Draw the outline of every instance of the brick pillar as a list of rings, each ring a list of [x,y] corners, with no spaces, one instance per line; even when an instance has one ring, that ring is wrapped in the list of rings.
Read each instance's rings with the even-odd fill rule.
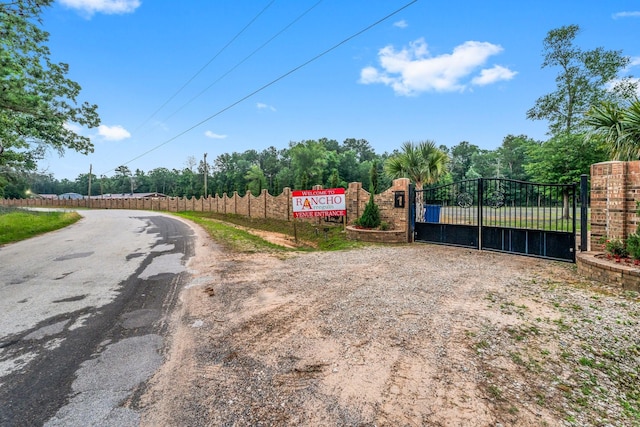
[[[348,186],[346,193],[346,204],[347,216],[346,220],[347,224],[351,224],[360,217],[360,191],[362,188],[362,184],[359,182],[351,182]]]
[[[626,162],[613,161],[598,163],[591,166],[591,248],[596,251],[603,250],[603,245],[598,243],[601,238],[618,238],[623,240],[636,231],[637,223],[636,202],[640,200],[640,161]]]
[[[395,193],[399,191],[404,192],[404,208],[393,208],[393,212],[395,228],[405,230],[407,242],[413,242],[413,237],[410,232],[409,216],[410,206],[413,202],[410,198],[409,190],[410,184],[410,180],[407,178],[400,178],[394,180],[390,189],[391,197],[395,197]]]
[[[261,195],[263,200],[264,208],[264,218],[267,218],[267,208],[268,210],[267,202],[267,198],[268,194],[269,194],[267,189],[263,189]]]

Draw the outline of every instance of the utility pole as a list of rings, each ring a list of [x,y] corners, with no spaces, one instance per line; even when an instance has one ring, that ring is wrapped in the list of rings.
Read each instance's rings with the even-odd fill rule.
[[[207,166],[207,153],[204,153],[204,195],[206,199],[208,197],[207,184],[208,167]]]

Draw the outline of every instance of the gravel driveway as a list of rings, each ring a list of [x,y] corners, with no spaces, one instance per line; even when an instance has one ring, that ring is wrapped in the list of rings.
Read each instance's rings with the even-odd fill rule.
[[[181,305],[175,315],[173,336],[165,365],[152,380],[139,404],[145,412],[142,425],[238,426],[477,426],[640,425],[640,408],[638,319],[640,302],[637,294],[599,286],[577,276],[574,265],[518,256],[431,245],[372,246],[350,251],[302,253],[290,255],[224,253],[202,235],[190,286],[183,291]]]

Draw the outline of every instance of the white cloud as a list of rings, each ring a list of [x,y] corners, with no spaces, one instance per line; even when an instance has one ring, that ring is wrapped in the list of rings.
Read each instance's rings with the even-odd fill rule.
[[[481,70],[480,75],[473,78],[472,80],[472,84],[482,86],[494,83],[499,81],[506,80],[511,80],[518,73],[498,65],[495,65],[493,68]]]
[[[275,107],[274,107],[270,105],[258,102],[256,105],[257,108],[263,110],[263,109],[267,109],[274,112],[276,111]]]
[[[62,4],[70,8],[79,10],[86,13],[90,16],[95,13],[116,14],[133,13],[141,4],[141,0],[60,0]]]
[[[623,18],[630,17],[640,17],[640,11],[627,11],[623,12],[619,12],[612,15],[613,19]]]
[[[401,28],[403,29],[408,27],[408,23],[404,20],[402,20],[395,22],[393,25],[396,27]]]
[[[107,140],[112,141],[118,141],[129,138],[132,136],[126,129],[119,125],[112,126],[100,125],[98,128],[98,134]]]
[[[208,130],[203,134],[207,137],[213,139],[226,139],[227,137],[227,135],[225,135],[217,134],[209,130]]]
[[[378,53],[381,70],[374,67],[366,67],[361,72],[360,84],[381,83],[392,87],[396,94],[408,96],[431,91],[439,92],[464,91],[469,84],[469,77],[472,84],[487,84],[513,78],[515,73],[507,68],[498,66],[482,71],[479,76],[472,76],[490,57],[503,51],[503,47],[486,42],[468,41],[455,47],[452,53],[432,57],[424,40],[420,38],[398,52],[392,46],[387,46],[381,49]]]
[[[629,67],[640,66],[640,57],[630,57],[630,62]]]
[[[640,97],[640,78],[627,77],[623,79],[614,79],[609,82],[605,85],[605,88],[610,91],[621,91],[619,90],[626,91],[623,89],[628,89],[630,84],[635,84],[635,91],[637,96]]]

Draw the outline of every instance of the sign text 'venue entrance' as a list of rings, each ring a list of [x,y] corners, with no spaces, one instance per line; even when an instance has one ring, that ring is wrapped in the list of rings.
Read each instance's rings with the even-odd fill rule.
[[[312,190],[298,190],[292,191],[293,214],[295,218],[306,218],[332,216],[345,216],[346,212],[345,189],[341,188],[333,188],[335,189]]]

